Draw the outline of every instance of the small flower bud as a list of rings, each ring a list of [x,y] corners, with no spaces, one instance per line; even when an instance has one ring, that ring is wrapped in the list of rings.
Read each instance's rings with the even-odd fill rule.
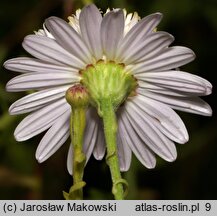
[[[66,92],[65,97],[67,101],[71,106],[73,108],[78,108],[87,107],[89,104],[89,95],[86,88],[80,84],[77,84],[69,88]]]

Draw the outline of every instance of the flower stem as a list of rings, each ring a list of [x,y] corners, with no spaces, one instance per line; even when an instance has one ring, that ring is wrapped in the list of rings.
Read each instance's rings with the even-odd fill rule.
[[[73,147],[73,185],[71,189],[70,188],[70,192],[73,192],[73,199],[83,199],[83,186],[86,184],[83,181],[84,168],[86,159],[85,154],[84,156],[82,145],[83,147],[83,136],[86,123],[86,109],[82,108],[74,108],[72,110],[70,123],[71,127],[70,126],[71,139]]]
[[[123,200],[124,198],[124,191],[123,184],[127,185],[127,182],[123,179],[121,177],[120,169],[119,165],[118,154],[116,139],[117,131],[117,122],[115,112],[112,104],[110,99],[106,99],[101,101],[100,105],[101,111],[101,115],[103,119],[105,137],[107,149],[107,155],[106,160],[111,172],[112,182],[113,183],[112,192],[116,200]]]
[[[83,199],[83,188],[86,184],[83,180],[84,169],[86,160],[86,156],[83,152],[83,140],[86,123],[86,111],[88,107],[89,103],[89,96],[84,86],[80,85],[81,84],[77,84],[67,89],[65,97],[67,101],[71,106],[70,130],[71,139],[73,152],[73,162],[72,166],[73,172],[73,184],[69,191],[69,193],[63,192],[65,199],[69,200],[73,199],[79,200]]]

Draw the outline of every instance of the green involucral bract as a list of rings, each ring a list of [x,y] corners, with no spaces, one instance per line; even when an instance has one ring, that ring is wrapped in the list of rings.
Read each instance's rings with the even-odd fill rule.
[[[117,110],[119,106],[123,103],[130,94],[133,93],[137,85],[136,79],[133,76],[130,71],[126,71],[124,64],[117,64],[114,62],[105,62],[101,60],[94,65],[87,66],[86,70],[81,71],[81,83],[87,88],[90,95],[91,103],[98,109],[98,113],[101,117],[102,112],[101,108],[101,104],[102,100],[110,99],[110,100],[115,111]]]

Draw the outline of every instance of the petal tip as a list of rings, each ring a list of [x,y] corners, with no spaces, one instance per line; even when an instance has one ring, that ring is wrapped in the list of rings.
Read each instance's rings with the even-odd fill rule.
[[[155,18],[157,20],[161,21],[162,17],[163,19],[163,14],[160,12],[155,12],[157,13],[150,14],[148,17],[150,16],[151,17]]]
[[[93,10],[97,9],[98,11],[98,9],[95,4],[91,3],[87,5],[82,9],[82,11],[87,10],[88,10],[95,9]]]
[[[105,13],[105,17],[108,16],[113,16],[113,18],[115,18],[119,16],[119,15],[123,15],[124,18],[124,15],[123,10],[119,8],[116,8],[110,11],[106,14]]]
[[[181,144],[184,144],[188,142],[189,140],[189,136],[184,136],[179,138],[179,142],[177,143]]]
[[[26,140],[28,140],[24,138],[26,137],[21,136],[18,132],[17,134],[15,130],[14,135],[15,139],[17,142],[21,142]]]
[[[36,160],[40,163],[44,162],[46,159],[43,155],[39,148],[37,148],[35,155]]]
[[[191,61],[194,61],[196,57],[196,55],[194,51],[189,48],[187,48],[189,51],[190,56],[191,54]]]
[[[36,159],[38,162],[39,163],[43,163],[44,162],[43,158],[39,157],[36,157]]]
[[[41,37],[38,35],[29,35],[25,36],[23,40],[22,45],[24,49],[28,47],[30,44],[31,43],[32,43],[34,37]]]
[[[208,116],[212,116],[213,112],[211,107],[209,106],[206,111],[206,115]]]
[[[162,16],[164,15],[160,12],[156,12],[155,15],[160,18],[164,17]]]
[[[156,166],[157,162],[155,156],[154,159],[153,159],[147,163],[143,163],[144,166],[149,169],[154,169]]]
[[[205,93],[206,95],[210,95],[212,92],[212,86],[210,82],[209,84],[211,85],[207,85],[206,88],[206,92]]]
[[[67,168],[68,173],[72,176],[72,174],[73,174],[71,169]]]
[[[5,89],[7,89],[5,90],[9,92],[10,90],[10,80],[6,85]]]
[[[20,142],[25,141],[31,138],[28,133],[27,134],[24,130],[24,134],[20,125],[18,125],[14,132],[14,136],[16,141]]]
[[[124,166],[125,167],[121,167],[120,170],[122,172],[127,172],[128,171],[130,167]]]
[[[8,60],[3,63],[3,67],[7,69],[8,69],[8,64],[9,64],[11,59]]]
[[[168,157],[166,161],[170,162],[174,162],[177,158],[177,154],[175,154],[171,155],[170,157]]]
[[[45,20],[45,26],[46,24],[47,23],[51,21],[61,20],[60,19],[60,18],[55,16],[51,16],[46,19]]]
[[[104,155],[100,156],[102,155],[94,155],[95,159],[98,160],[102,160],[104,157]]]
[[[14,113],[14,109],[16,109],[16,105],[15,107],[13,103],[9,108],[8,111],[10,115],[13,115]]]
[[[145,166],[149,169],[154,169],[156,166],[156,162],[149,165],[147,165]]]

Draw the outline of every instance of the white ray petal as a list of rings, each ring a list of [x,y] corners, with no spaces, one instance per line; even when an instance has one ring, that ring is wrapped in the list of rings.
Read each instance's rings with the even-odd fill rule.
[[[105,16],[104,15],[101,25],[101,39],[104,52],[108,60],[115,60],[115,56],[118,49],[117,48],[120,40],[123,36],[124,26],[124,15],[122,10],[117,10],[119,9],[108,12]]]
[[[24,141],[29,139],[35,136],[44,131],[53,125],[59,117],[63,115],[66,111],[70,109],[70,107],[67,103],[64,98],[48,105],[39,110],[34,112],[35,113],[30,114],[21,121],[17,127],[14,133],[14,135],[17,141]]]
[[[89,49],[96,59],[98,60],[102,58],[102,48],[100,34],[100,27],[102,19],[102,16],[97,7],[93,4],[92,4],[83,8],[80,15],[79,20],[80,27],[82,36]]]
[[[135,130],[135,129],[131,123],[128,119],[126,115],[126,112],[123,108],[121,117],[119,119],[119,131],[120,135],[125,142],[131,149],[140,162],[145,166],[150,169],[155,167],[156,163],[156,159],[154,155],[150,150],[144,143]]]
[[[202,96],[203,95],[207,95],[211,94],[212,88],[212,87],[211,83],[204,79],[198,76],[186,72],[178,71],[166,71],[162,72],[148,72],[135,75],[137,79],[140,80],[147,82],[170,89],[186,93],[198,95]]]
[[[207,103],[203,100],[197,97],[179,97],[175,96],[163,95],[158,93],[154,93],[149,91],[141,91],[141,89],[138,89],[138,93],[146,96],[153,99],[168,105],[172,108],[178,110],[191,113],[207,116],[211,116],[212,114],[212,110],[208,103]]]
[[[87,122],[86,120],[86,126],[84,134],[83,150],[86,156],[86,163],[87,163],[90,157],[93,152],[93,150],[95,146],[97,139],[97,134],[98,130],[97,125],[97,119],[96,112],[93,108],[89,108],[86,115]]]
[[[56,86],[65,85],[71,85],[79,81],[80,80],[79,76],[76,75],[70,72],[61,73],[57,72],[42,73],[38,73],[32,72],[34,73],[26,73],[15,77],[8,82],[6,86],[7,91],[12,92],[24,91],[36,89],[36,90],[44,88],[51,88]]]
[[[21,114],[33,111],[38,109],[48,104],[65,96],[65,94],[66,90],[71,86],[69,85],[70,86],[57,87],[50,89],[46,89],[26,96],[18,100],[10,106],[9,111],[11,115]]]
[[[98,132],[97,133],[97,138],[95,146],[93,152],[93,154],[96,160],[102,160],[105,154],[106,149],[105,140],[103,129],[103,125],[100,119],[98,120],[100,121],[97,121]]]
[[[117,51],[117,58],[121,60],[124,55],[124,53],[129,52],[133,50],[136,44],[140,44],[145,39],[146,35],[152,32],[153,32],[154,28],[158,25],[162,17],[162,14],[158,13],[156,13],[145,17],[133,26],[123,39],[120,44],[120,46]]]
[[[29,35],[24,38],[23,45],[24,49],[28,52],[35,57],[47,62],[59,65],[69,66],[76,69],[81,69],[85,67],[85,63],[78,58],[73,55],[66,50],[53,39],[47,37],[35,35]]]
[[[153,120],[162,133],[163,133],[171,139],[176,142],[182,144],[187,142],[189,138],[187,130],[183,122],[179,116],[168,106],[155,100],[145,97],[147,96],[141,95],[137,95],[132,101],[132,102],[131,106],[137,105],[137,108],[133,108],[136,111],[138,111],[138,115],[140,115],[140,111],[142,116],[145,113],[149,115]]]
[[[182,138],[184,137],[178,136],[177,135],[177,129],[170,125],[170,129],[172,130],[168,130],[168,127],[166,127],[163,125],[155,118],[151,116],[142,110],[140,110],[140,107],[134,107],[135,112],[137,112],[141,118],[144,118],[150,121],[160,132],[173,141],[179,143],[179,144],[183,144],[186,143],[186,140]]]
[[[36,159],[37,159],[39,163],[41,163],[48,159],[51,156],[65,143],[68,138],[70,134],[70,110],[69,110],[63,114],[52,126],[47,132],[42,139],[39,144],[37,148],[36,155]]]
[[[165,126],[165,122],[163,125],[161,122],[159,122],[158,118],[154,118],[156,117],[150,115],[138,106],[133,106],[132,104],[132,109],[135,113],[136,111],[138,115],[145,119],[150,121],[155,127],[167,137],[172,140],[178,143],[182,144],[186,142],[186,141],[185,137],[184,139],[182,133],[180,136],[180,133],[172,124],[169,124]],[[178,131],[178,133],[176,132]]]
[[[79,59],[86,63],[87,64],[91,62],[91,55],[88,49],[82,39],[80,35],[65,21],[57,17],[51,17],[47,19],[46,18],[45,24],[48,29],[60,45],[62,47],[67,50]]]
[[[165,32],[154,32],[150,34],[141,41],[134,45],[132,49],[129,49],[124,52],[120,61],[125,63],[126,64],[134,64],[137,62],[138,62],[145,57],[147,59],[155,55],[161,51],[161,50],[166,48],[173,42],[174,38],[173,36]]]
[[[57,65],[42,61],[37,59],[25,57],[17,57],[19,58],[15,58],[7,60],[4,64],[4,67],[9,70],[25,73],[34,72],[46,73],[47,72],[60,72],[58,73],[71,72],[77,74],[78,72],[78,70],[74,68],[65,66]]]
[[[73,147],[71,143],[70,142],[70,146],[68,151],[67,160],[67,169],[70,175],[74,174],[73,173]]]
[[[141,62],[132,66],[132,70],[134,74],[147,72],[168,70],[176,68],[186,64],[194,60],[195,56],[194,52],[190,49],[185,47],[178,46],[175,46],[164,49],[155,56],[149,59],[145,60],[141,60]]]
[[[179,97],[196,96],[194,95],[193,95],[188,92],[184,92],[178,91],[163,87],[164,86],[158,86],[158,85],[147,82],[142,81],[138,80],[137,83],[138,81],[138,87],[139,85],[138,90],[139,88],[140,92],[144,92],[149,91],[157,94],[161,94],[167,96],[167,95],[172,96]]]
[[[164,135],[162,133],[149,119],[142,118],[142,116],[137,114],[139,113],[132,109],[132,104],[128,102],[126,107],[128,120],[129,120],[140,137],[145,143],[149,148],[162,158],[167,161],[173,161],[176,159],[177,155],[176,148],[173,142],[170,140]]]
[[[126,144],[124,137],[123,139],[123,134],[120,133],[120,131],[118,131],[117,136],[117,142],[118,154],[120,170],[123,172],[128,171],[130,167],[131,162],[131,158],[132,154],[131,150],[127,143]]]

